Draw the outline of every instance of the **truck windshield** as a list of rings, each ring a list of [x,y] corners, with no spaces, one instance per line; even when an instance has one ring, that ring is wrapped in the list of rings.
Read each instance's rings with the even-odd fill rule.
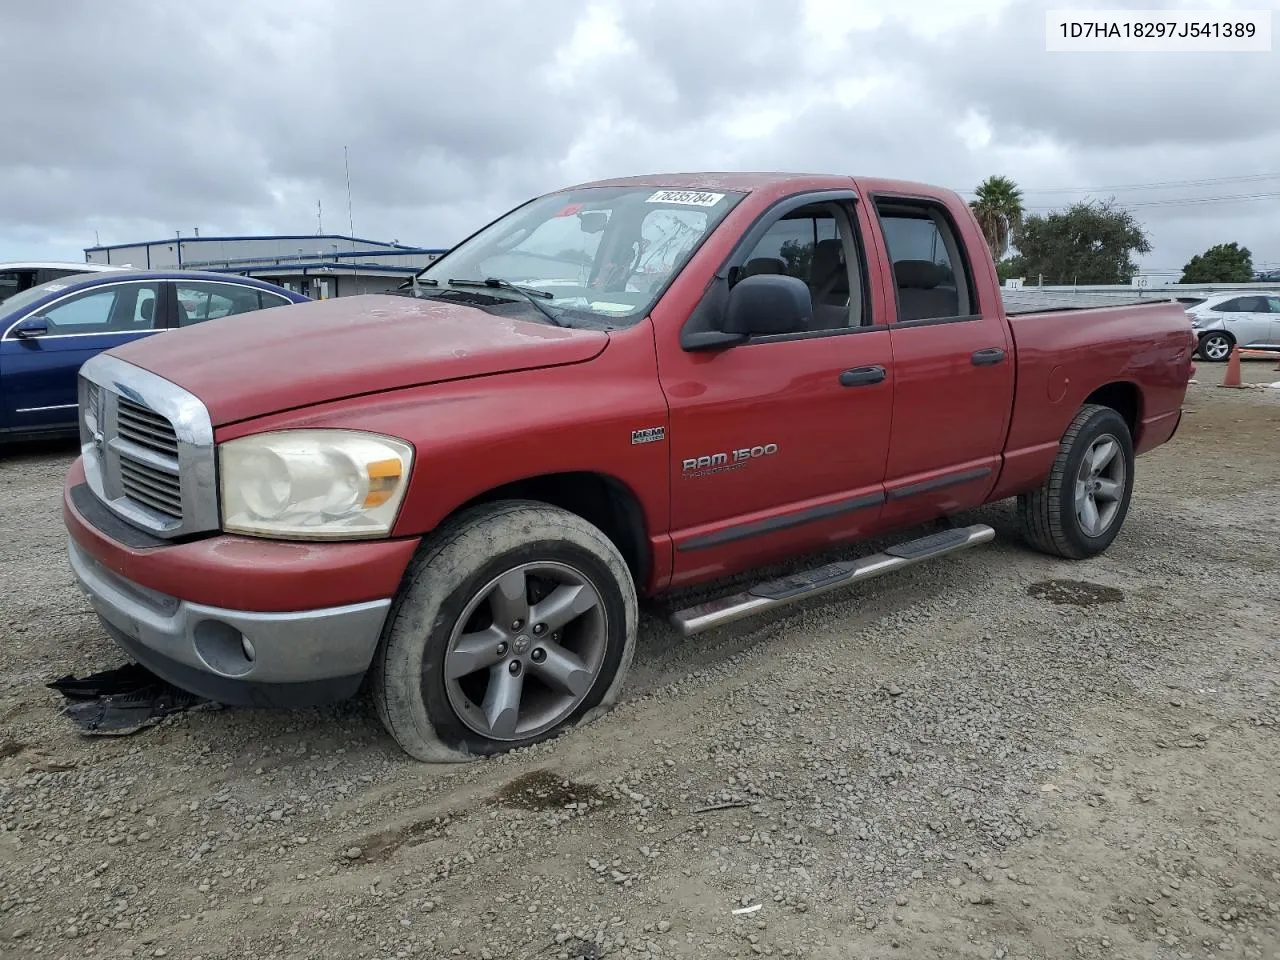
[[[528,298],[493,281],[501,281],[548,294],[538,302],[563,325],[630,325],[644,316],[670,280],[682,269],[697,248],[742,198],[742,192],[628,186],[582,188],[544,196],[515,209],[433,263],[417,276],[421,295],[443,298],[452,295],[471,303],[491,297],[494,304],[518,300],[528,306]],[[476,293],[488,281],[483,294]]]

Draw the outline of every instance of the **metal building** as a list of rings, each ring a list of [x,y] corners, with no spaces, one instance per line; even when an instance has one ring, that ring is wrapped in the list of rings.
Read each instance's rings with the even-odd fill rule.
[[[231,273],[262,279],[317,299],[393,290],[443,253],[444,249],[430,249],[331,234],[327,235],[192,237],[176,236],[172,239],[91,247],[84,250],[86,263],[125,265],[143,269],[186,269]]]

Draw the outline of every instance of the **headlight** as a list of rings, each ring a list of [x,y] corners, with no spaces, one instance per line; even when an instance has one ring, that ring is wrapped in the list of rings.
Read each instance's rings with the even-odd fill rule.
[[[229,441],[219,446],[222,527],[227,532],[263,536],[308,539],[355,539],[389,535],[408,484],[413,448],[401,440],[359,431],[320,429],[271,432]]]

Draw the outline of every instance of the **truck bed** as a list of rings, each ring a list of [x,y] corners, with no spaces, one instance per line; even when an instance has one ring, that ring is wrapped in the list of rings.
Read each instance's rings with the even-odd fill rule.
[[[1142,295],[1138,293],[1121,293],[1045,291],[1034,288],[1012,289],[1000,288],[1006,314],[1012,316],[1028,314],[1077,310],[1095,308],[1142,305],[1173,301],[1172,297],[1165,295]]]

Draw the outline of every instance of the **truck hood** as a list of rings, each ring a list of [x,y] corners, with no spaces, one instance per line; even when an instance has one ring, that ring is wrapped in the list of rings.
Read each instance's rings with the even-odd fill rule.
[[[214,426],[361,394],[590,360],[602,351],[610,339],[605,332],[553,327],[543,323],[495,316],[468,305],[390,295],[365,295],[310,302],[219,319],[132,342],[107,352],[189,390],[207,406]]]

